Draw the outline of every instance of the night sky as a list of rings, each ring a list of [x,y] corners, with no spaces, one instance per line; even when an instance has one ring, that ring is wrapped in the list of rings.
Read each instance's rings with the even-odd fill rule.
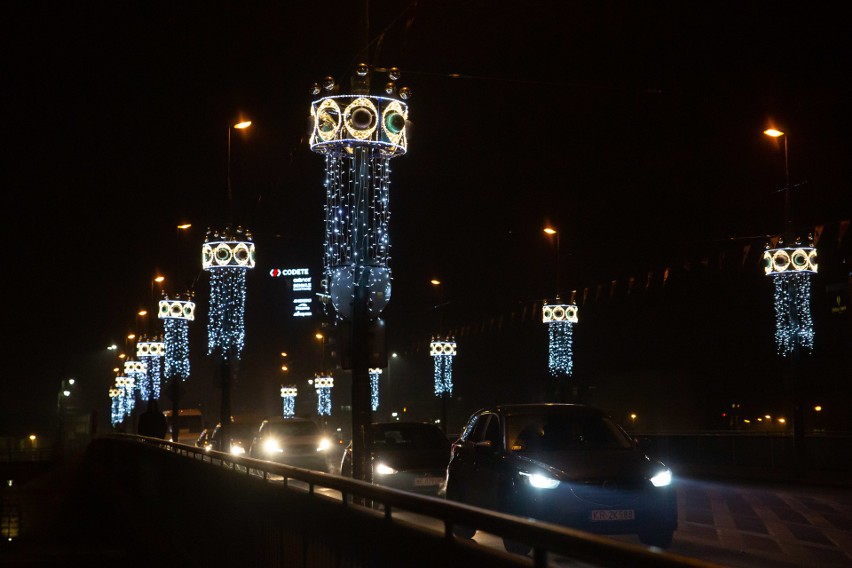
[[[654,272],[688,257],[718,254],[717,243],[762,247],[766,237],[783,231],[784,145],[761,134],[772,125],[788,133],[790,178],[801,185],[793,194],[792,223],[802,233],[819,224],[831,228],[852,217],[851,10],[804,2],[528,2],[388,0],[370,3],[371,66],[401,68],[401,84],[412,88],[409,154],[392,161],[391,212],[393,298],[386,312],[389,349],[402,353],[397,379],[425,392],[431,388],[430,360],[422,345],[436,325],[471,328],[552,296],[556,288],[554,243],[541,230],[549,223],[560,230],[560,290],[567,291]],[[278,411],[281,350],[294,357],[290,381],[303,387],[321,357],[313,336],[323,320],[293,322],[284,283],[268,277],[270,268],[307,266],[320,276],[323,233],[323,160],[306,145],[311,84],[329,74],[345,84],[356,63],[356,2],[320,4],[313,2],[14,2],[0,4],[4,230],[8,249],[3,281],[7,301],[0,392],[0,434],[47,430],[53,426],[60,379],[79,378],[78,408],[107,414],[114,356],[105,347],[158,322],[138,321],[139,308],[153,309],[151,278],[160,273],[173,294],[193,287],[204,311],[208,277],[200,268],[200,247],[207,226],[221,226],[231,216],[255,233],[259,267],[249,275],[246,354],[235,390],[235,410]],[[514,392],[513,382],[534,383],[546,370],[544,332],[524,329],[463,360],[461,338],[457,372],[464,409],[496,398],[535,398],[538,387]],[[736,293],[707,285],[687,287],[676,316],[664,311],[672,296],[634,308],[662,329],[660,340],[694,336],[702,313],[717,340],[726,326],[771,335],[771,305],[751,309]],[[584,337],[578,327],[578,366],[601,387],[629,360],[659,359],[666,349],[642,351],[627,337],[639,331],[604,309]],[[192,326],[192,373],[187,399],[215,409],[215,368],[204,353],[206,317]],[[721,339],[706,358],[722,358],[748,372],[763,366]],[[254,125],[231,140],[232,211],[226,202],[227,125],[249,118]],[[671,377],[692,366],[674,356],[658,365]],[[605,407],[625,405],[623,395],[593,400]],[[709,296],[729,313],[700,307]],[[683,394],[700,399],[704,386],[697,383]],[[500,376],[508,353],[514,377]],[[590,368],[606,360],[619,360],[621,366]],[[682,310],[693,301],[695,318]]]

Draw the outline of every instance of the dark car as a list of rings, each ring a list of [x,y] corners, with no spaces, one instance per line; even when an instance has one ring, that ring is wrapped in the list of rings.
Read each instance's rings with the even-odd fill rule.
[[[205,449],[212,449],[220,451],[227,451],[233,455],[243,455],[247,454],[252,442],[257,435],[263,419],[262,416],[247,414],[249,415],[237,415],[232,417],[231,426],[229,434],[230,440],[230,448],[226,450],[222,447],[222,432],[221,423],[217,423],[217,425],[209,435],[204,445]]]
[[[472,416],[459,439],[453,444],[452,457],[447,470],[447,499],[601,534],[637,534],[643,544],[665,548],[670,546],[677,523],[677,502],[670,469],[660,462],[647,457],[630,436],[599,409],[583,405],[563,404],[531,404],[527,405],[503,405],[481,410]],[[531,546],[504,539],[507,551],[527,554]],[[470,538],[475,529],[457,526],[456,535]]]
[[[249,450],[249,457],[271,461],[308,469],[329,472],[329,459],[327,454],[332,446],[331,440],[322,433],[318,425],[310,419],[293,417],[277,417],[263,420]]]
[[[446,470],[450,457],[451,444],[440,429],[433,424],[413,422],[389,422],[387,423],[375,423],[371,425],[372,441],[370,447],[372,463],[372,479],[373,483],[407,491],[436,496],[443,494]],[[341,465],[341,475],[351,475],[351,443],[344,453]]]

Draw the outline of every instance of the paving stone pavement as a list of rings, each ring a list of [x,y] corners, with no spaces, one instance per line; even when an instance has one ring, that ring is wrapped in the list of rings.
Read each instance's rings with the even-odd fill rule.
[[[723,481],[707,481],[695,479],[680,479],[678,491],[679,503],[679,526],[671,552],[733,566],[775,566],[852,567],[852,489],[787,485],[763,485]]]

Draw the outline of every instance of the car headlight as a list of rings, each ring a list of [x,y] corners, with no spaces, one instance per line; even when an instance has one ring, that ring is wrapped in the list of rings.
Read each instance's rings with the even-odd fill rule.
[[[535,474],[524,472],[519,472],[523,479],[525,479],[530,486],[539,489],[554,489],[560,484],[559,480],[539,474]]]
[[[378,463],[374,465],[373,471],[378,474],[385,475],[394,474],[398,472],[395,469],[390,467],[383,463]]]
[[[240,445],[232,445],[231,448],[231,454],[236,456],[245,454],[246,452],[244,447]]]
[[[331,446],[331,442],[328,438],[324,438],[322,439],[321,439],[317,448],[318,453],[319,452],[328,450]]]
[[[277,439],[267,438],[263,443],[263,448],[265,452],[270,453],[282,453],[283,451]]]
[[[670,485],[672,481],[672,474],[671,470],[667,469],[660,472],[650,478],[651,483],[656,487],[662,487]]]

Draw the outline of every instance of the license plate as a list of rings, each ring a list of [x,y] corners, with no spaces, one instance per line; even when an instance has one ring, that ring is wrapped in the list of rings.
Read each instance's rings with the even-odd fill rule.
[[[628,521],[635,520],[635,511],[631,509],[625,509],[621,510],[591,510],[591,521],[596,522],[621,521]]]
[[[414,482],[415,486],[429,486],[440,485],[443,481],[443,477],[423,477],[419,478],[415,478]]]

